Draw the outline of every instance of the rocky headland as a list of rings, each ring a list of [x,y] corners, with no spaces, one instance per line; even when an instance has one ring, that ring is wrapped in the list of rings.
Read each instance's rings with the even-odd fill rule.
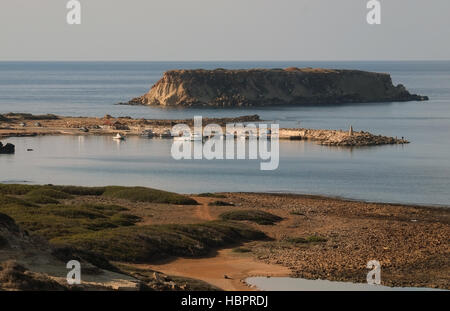
[[[140,105],[152,105],[164,107],[237,107],[281,105],[314,105],[379,102],[419,101],[428,100],[428,97],[412,94],[402,85],[393,85],[390,75],[385,73],[378,73],[355,70],[341,70],[313,68],[297,68],[293,67],[285,69],[265,69],[231,70],[220,69],[212,70],[173,70],[165,72],[162,78],[152,87],[148,93],[121,104]]]

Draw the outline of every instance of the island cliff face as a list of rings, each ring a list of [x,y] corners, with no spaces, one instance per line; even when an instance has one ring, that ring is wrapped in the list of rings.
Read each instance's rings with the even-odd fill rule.
[[[306,105],[352,103],[383,102],[427,100],[426,96],[410,94],[403,85],[394,86],[389,74],[368,72],[353,70],[339,70],[304,68],[288,68],[286,69],[267,69],[233,70],[218,69],[214,70],[174,70],[165,72],[163,77],[154,85],[148,93],[140,97],[132,99],[128,104],[134,104],[155,105],[169,107],[229,107],[283,105]]]

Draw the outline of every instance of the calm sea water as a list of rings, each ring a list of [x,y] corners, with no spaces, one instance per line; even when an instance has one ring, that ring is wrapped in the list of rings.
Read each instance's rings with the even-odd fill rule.
[[[107,137],[59,137],[13,138],[5,140],[17,144],[16,156],[0,156],[0,182],[20,182],[92,185],[116,184],[121,185],[142,185],[182,192],[229,191],[278,191],[332,195],[374,201],[450,205],[450,62],[295,62],[171,63],[112,63],[106,62],[66,63],[0,62],[0,113],[11,112],[51,113],[74,116],[101,116],[106,115],[172,119],[191,118],[195,115],[225,117],[258,113],[263,119],[279,121],[282,126],[298,126],[315,128],[346,129],[351,125],[357,130],[365,130],[389,136],[404,136],[411,141],[411,145],[345,149],[325,147],[303,142],[281,142],[281,157],[279,170],[261,173],[258,161],[175,161],[170,158],[170,141],[132,138],[123,143],[117,144]],[[253,109],[165,109],[130,106],[119,106],[114,104],[145,93],[161,76],[165,70],[180,68],[283,68],[288,66],[357,69],[391,73],[395,83],[403,83],[410,91],[431,97],[431,101],[402,103]],[[26,152],[26,148],[33,148],[34,152]]]

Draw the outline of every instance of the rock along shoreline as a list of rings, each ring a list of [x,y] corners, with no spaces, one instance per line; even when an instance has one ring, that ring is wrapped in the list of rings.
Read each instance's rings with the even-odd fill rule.
[[[149,129],[157,136],[164,136],[176,124],[182,123],[193,127],[193,119],[180,120],[134,119],[130,117],[114,117],[107,115],[102,118],[90,117],[65,117],[53,115],[36,115],[20,113],[10,113],[1,115],[3,121],[0,124],[0,138],[11,137],[25,137],[43,135],[114,135],[118,133],[126,135],[140,135]],[[403,137],[397,138],[373,134],[365,131],[341,130],[315,129],[305,129],[279,128],[279,138],[289,140],[310,140],[322,145],[349,147],[382,145],[405,144],[410,142]],[[232,118],[203,118],[203,125],[212,124],[217,124],[223,127],[230,123],[257,123],[262,121],[258,115],[252,115]]]

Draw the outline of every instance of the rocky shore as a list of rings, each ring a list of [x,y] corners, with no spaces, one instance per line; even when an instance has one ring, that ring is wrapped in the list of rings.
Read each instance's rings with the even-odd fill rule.
[[[410,142],[403,137],[399,138],[389,137],[380,135],[376,135],[363,131],[356,132],[351,127],[348,131],[338,130],[308,129],[284,129],[280,130],[280,138],[287,137],[292,140],[298,139],[303,140],[309,140],[317,142],[318,144],[330,146],[341,146],[345,147],[356,146],[391,145],[396,144],[409,144]]]
[[[114,117],[107,115],[102,118],[88,117],[65,117],[53,115],[5,114],[0,122],[0,137],[21,137],[43,135],[113,135],[119,133],[127,135],[141,135],[145,130],[150,130],[156,135],[165,135],[169,132],[173,125],[181,123],[193,126],[193,119],[179,120],[135,119],[128,117]],[[279,134],[279,139],[298,140],[310,140],[322,145],[350,147],[355,146],[365,146],[395,144],[406,144],[410,142],[403,138],[396,138],[372,134],[364,131],[342,130],[308,129],[301,128],[297,129],[281,128]],[[251,115],[232,118],[203,118],[203,125],[212,124],[217,124],[223,127],[227,124],[242,123],[257,123],[262,121],[258,115]]]
[[[344,70],[313,68],[297,68],[293,67],[285,69],[265,69],[231,70],[220,69],[212,70],[173,70],[165,72],[162,78],[152,87],[148,93],[121,104],[138,105],[152,105],[166,107],[238,107],[288,105],[312,105],[381,102],[416,101],[428,100],[428,97],[409,93],[403,85],[394,86],[390,75],[385,73],[378,73],[355,70]]]
[[[12,144],[8,143],[5,145],[4,146],[2,142],[0,142],[0,154],[14,154],[15,152],[15,146]]]
[[[260,225],[256,226],[274,240],[267,242],[251,242],[243,246],[250,254],[267,263],[289,267],[293,277],[339,281],[366,283],[366,277],[369,270],[366,266],[371,259],[381,262],[381,285],[405,287],[425,287],[450,289],[450,247],[448,242],[450,237],[450,210],[445,207],[440,208],[364,202],[318,196],[304,195],[249,193],[226,193],[226,201],[231,202],[243,210],[260,209],[284,218],[274,226]]]

